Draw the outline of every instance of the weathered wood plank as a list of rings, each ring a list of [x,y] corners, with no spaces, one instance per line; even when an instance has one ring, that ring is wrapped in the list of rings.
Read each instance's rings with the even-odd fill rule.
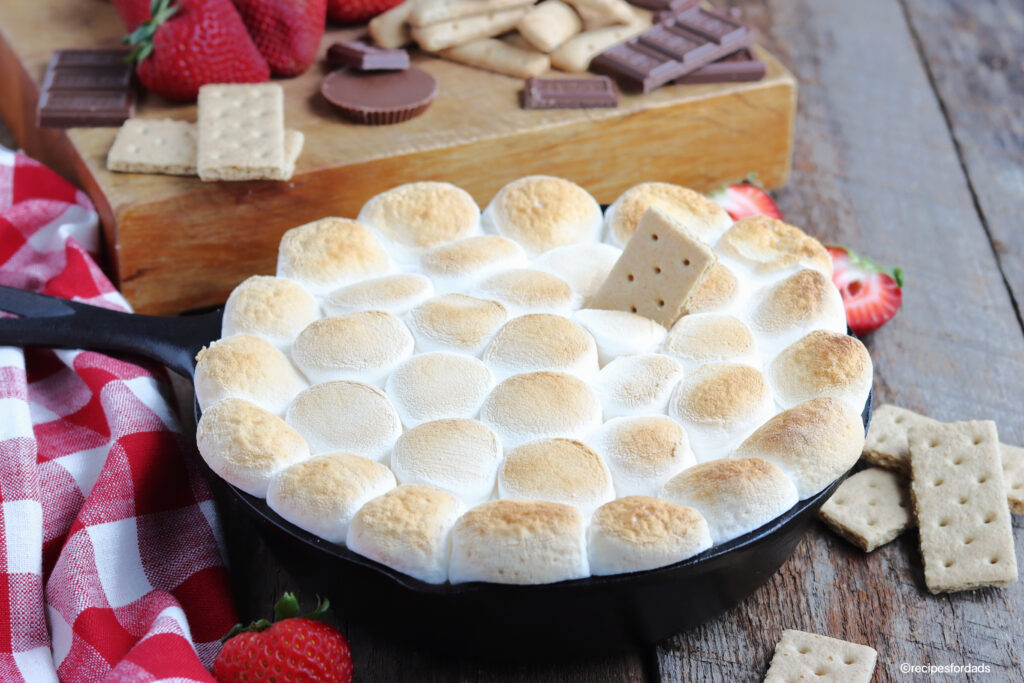
[[[941,101],[983,218],[994,245],[1003,274],[1014,295],[1019,315],[1024,304],[1024,196],[1024,81],[1024,6],[1019,0],[992,0],[980,3],[963,0],[902,0],[916,41],[925,58],[929,74]]]
[[[777,194],[786,217],[820,237],[903,267],[908,277],[904,308],[896,320],[868,341],[875,364],[877,400],[899,402],[943,419],[990,417],[998,422],[1004,440],[1024,442],[1024,424],[1017,406],[1024,391],[1024,339],[946,121],[897,0],[771,0],[739,2],[801,82],[792,181]],[[1024,627],[1018,615],[1024,596],[1022,585],[935,598],[925,592],[915,533],[867,556],[817,525],[779,573],[751,599],[713,623],[668,641],[658,652],[664,680],[761,680],[782,628],[799,628],[870,644],[880,652],[876,681],[901,680],[900,664],[990,664],[995,680],[1019,678]],[[1014,530],[1019,548],[1024,546],[1024,524],[1018,516]],[[1008,188],[1006,202],[1020,205],[1024,192]],[[1004,42],[1020,36],[1008,26]]]

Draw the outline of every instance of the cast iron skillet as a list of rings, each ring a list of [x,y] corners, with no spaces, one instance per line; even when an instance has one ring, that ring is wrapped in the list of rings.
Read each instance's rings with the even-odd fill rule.
[[[258,524],[268,540],[285,549],[285,561],[318,592],[343,597],[345,616],[397,638],[457,654],[488,657],[559,656],[575,653],[616,650],[633,645],[653,643],[714,618],[759,588],[788,558],[818,510],[839,484],[842,477],[821,492],[804,500],[761,528],[679,563],[648,571],[538,585],[518,586],[481,583],[435,585],[424,583],[321,539],[283,520],[261,500],[225,484],[230,502]],[[202,346],[220,337],[222,309],[195,316],[159,317],[122,313],[0,286],[0,309],[22,316],[0,320],[0,344],[94,349],[140,355],[158,361],[189,379],[193,376],[195,354]],[[865,427],[871,418],[872,400],[870,394],[863,413]]]

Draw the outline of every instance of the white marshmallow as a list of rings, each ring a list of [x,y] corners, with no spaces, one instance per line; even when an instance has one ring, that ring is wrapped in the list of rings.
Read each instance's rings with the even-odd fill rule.
[[[380,386],[393,368],[411,355],[415,345],[412,335],[403,323],[392,314],[381,311],[363,311],[355,313],[321,319],[309,325],[297,337],[291,351],[293,360],[312,383],[346,379],[359,380]]]
[[[520,268],[528,265],[526,255],[522,247],[512,240],[496,235],[482,235],[463,239],[436,247],[424,254],[421,260],[422,271],[432,279],[438,293],[463,292],[468,291],[484,278],[500,271],[515,268]]]
[[[252,276],[234,288],[225,305],[222,326],[222,338],[240,334],[251,334],[262,338],[281,350],[287,352],[297,334],[310,323],[320,318],[320,309],[314,297],[295,281],[267,276]]]
[[[280,416],[294,397],[308,385],[282,352],[263,339],[251,335],[241,334],[215,341],[198,353],[194,381],[196,397],[201,409],[205,410],[219,400],[231,397],[244,399]]]
[[[599,238],[603,223],[600,207],[594,198],[576,184],[564,179],[541,175],[527,176],[511,182],[501,188],[486,208],[482,216],[482,224],[485,232],[502,235],[518,242],[531,254],[539,254],[557,247],[595,241]]]
[[[639,315],[622,311],[594,309],[582,309],[573,314],[573,319],[587,329],[593,336],[597,344],[600,362],[602,367],[619,356],[653,352],[661,345],[667,334],[665,328],[656,322]]]
[[[531,313],[548,313],[565,316],[569,315],[576,306],[577,297],[568,283],[554,275],[540,270],[526,269],[515,269],[496,273],[481,281],[474,291],[480,297],[500,302],[508,309],[510,317],[520,316]]]
[[[503,499],[544,500],[576,506],[587,519],[596,508],[616,497],[612,477],[606,464],[597,453],[581,442],[569,439],[556,438],[534,440],[518,446],[507,454],[498,471],[498,496]]]
[[[602,243],[588,243],[559,247],[545,252],[536,259],[535,267],[559,277],[568,283],[581,301],[596,293],[605,280],[622,253],[621,249]]]
[[[508,318],[507,309],[501,303],[461,294],[446,294],[429,299],[413,309],[408,315],[408,325],[415,338],[418,351],[422,353],[437,351],[454,351],[479,356],[493,337]]]
[[[676,220],[681,222],[693,236],[709,244],[714,244],[732,224],[730,217],[718,204],[698,192],[673,184],[657,182],[649,182],[630,187],[607,208],[604,221],[607,239],[618,246],[624,246],[633,235],[642,216],[651,207],[658,208]]]
[[[511,320],[500,329],[484,353],[483,360],[493,371],[498,379],[502,380],[514,374],[543,370],[566,372],[586,381],[592,380],[598,372],[598,357],[597,348],[593,338],[585,329],[566,318],[550,314],[529,314]]]
[[[663,352],[677,359],[688,375],[707,364],[723,362],[744,364],[761,369],[761,358],[752,332],[742,321],[735,317],[713,313],[686,315],[674,325],[664,342]]]
[[[333,291],[323,301],[324,310],[329,315],[336,316],[363,311],[374,310],[382,311],[398,316],[404,315],[411,309],[434,295],[434,287],[430,279],[422,275],[411,273],[402,273],[362,281]]]
[[[540,371],[515,375],[499,383],[481,406],[480,420],[494,430],[507,449],[537,438],[556,437],[584,440],[601,425],[601,403],[590,387],[577,377],[563,373]]]
[[[282,237],[279,247],[277,269],[277,276],[296,280],[315,296],[323,296],[342,286],[361,279],[385,274],[391,266],[387,253],[379,241],[365,226],[349,219],[331,217],[322,219],[288,230]]]
[[[621,497],[635,495],[652,496],[658,493],[665,482],[675,475],[696,463],[687,435],[682,426],[667,415],[614,418],[606,423],[588,442],[603,459],[611,472],[617,495]]]
[[[380,390],[367,384],[353,381],[333,381],[312,386],[298,395],[289,407],[285,418],[306,440],[314,454],[337,451],[344,451],[379,461],[386,457],[402,430],[398,415],[388,399]]]
[[[660,354],[640,354],[619,357],[607,364],[598,374],[593,386],[602,403],[605,420],[622,416],[664,414],[673,391],[683,376],[682,365],[672,357]]]
[[[434,352],[413,356],[398,366],[387,380],[386,391],[397,411],[403,424],[408,428],[427,422],[444,418],[474,417],[478,414],[480,406],[495,384],[495,377],[485,364],[475,357],[449,352]]]

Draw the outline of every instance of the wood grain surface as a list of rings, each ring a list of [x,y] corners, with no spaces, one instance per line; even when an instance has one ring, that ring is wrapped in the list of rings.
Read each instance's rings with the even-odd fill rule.
[[[819,236],[904,268],[907,278],[904,309],[892,323],[867,340],[876,368],[876,400],[896,402],[943,419],[994,418],[1005,442],[1024,443],[1020,402],[1024,394],[1024,332],[1016,305],[1023,297],[1021,212],[1024,205],[1022,109],[1024,6],[1016,0],[976,3],[957,0],[744,0],[737,3],[801,83],[792,183],[776,194],[786,217]],[[866,555],[816,523],[781,570],[751,598],[713,622],[654,647],[604,659],[512,667],[445,658],[373,636],[335,611],[334,620],[351,638],[359,681],[759,681],[782,629],[798,628],[869,644],[880,652],[874,682],[926,679],[900,672],[900,664],[988,664],[989,675],[928,677],[932,680],[1022,681],[1024,584],[935,597],[925,591],[916,532]],[[226,532],[240,606],[246,616],[264,615],[281,591],[302,585],[301,577],[287,573],[287,560],[252,532],[245,519],[227,515]],[[1013,518],[1018,562],[1024,568],[1024,517]]]

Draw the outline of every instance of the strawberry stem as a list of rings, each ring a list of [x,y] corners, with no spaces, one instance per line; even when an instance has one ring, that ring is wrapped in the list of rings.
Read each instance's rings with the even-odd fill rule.
[[[129,34],[122,38],[122,42],[134,48],[125,61],[130,62],[142,62],[152,54],[154,47],[153,39],[158,29],[168,20],[177,13],[180,7],[174,0],[153,0],[151,7],[151,18],[139,26]]]
[[[276,622],[299,617],[316,620],[320,620],[326,613],[330,606],[329,600],[318,595],[316,607],[310,612],[303,615],[298,601],[294,594],[286,591],[274,606],[274,620],[260,619],[252,622],[246,626],[240,623],[234,625],[228,633],[220,639],[222,643],[243,632],[260,632],[266,630]]]

